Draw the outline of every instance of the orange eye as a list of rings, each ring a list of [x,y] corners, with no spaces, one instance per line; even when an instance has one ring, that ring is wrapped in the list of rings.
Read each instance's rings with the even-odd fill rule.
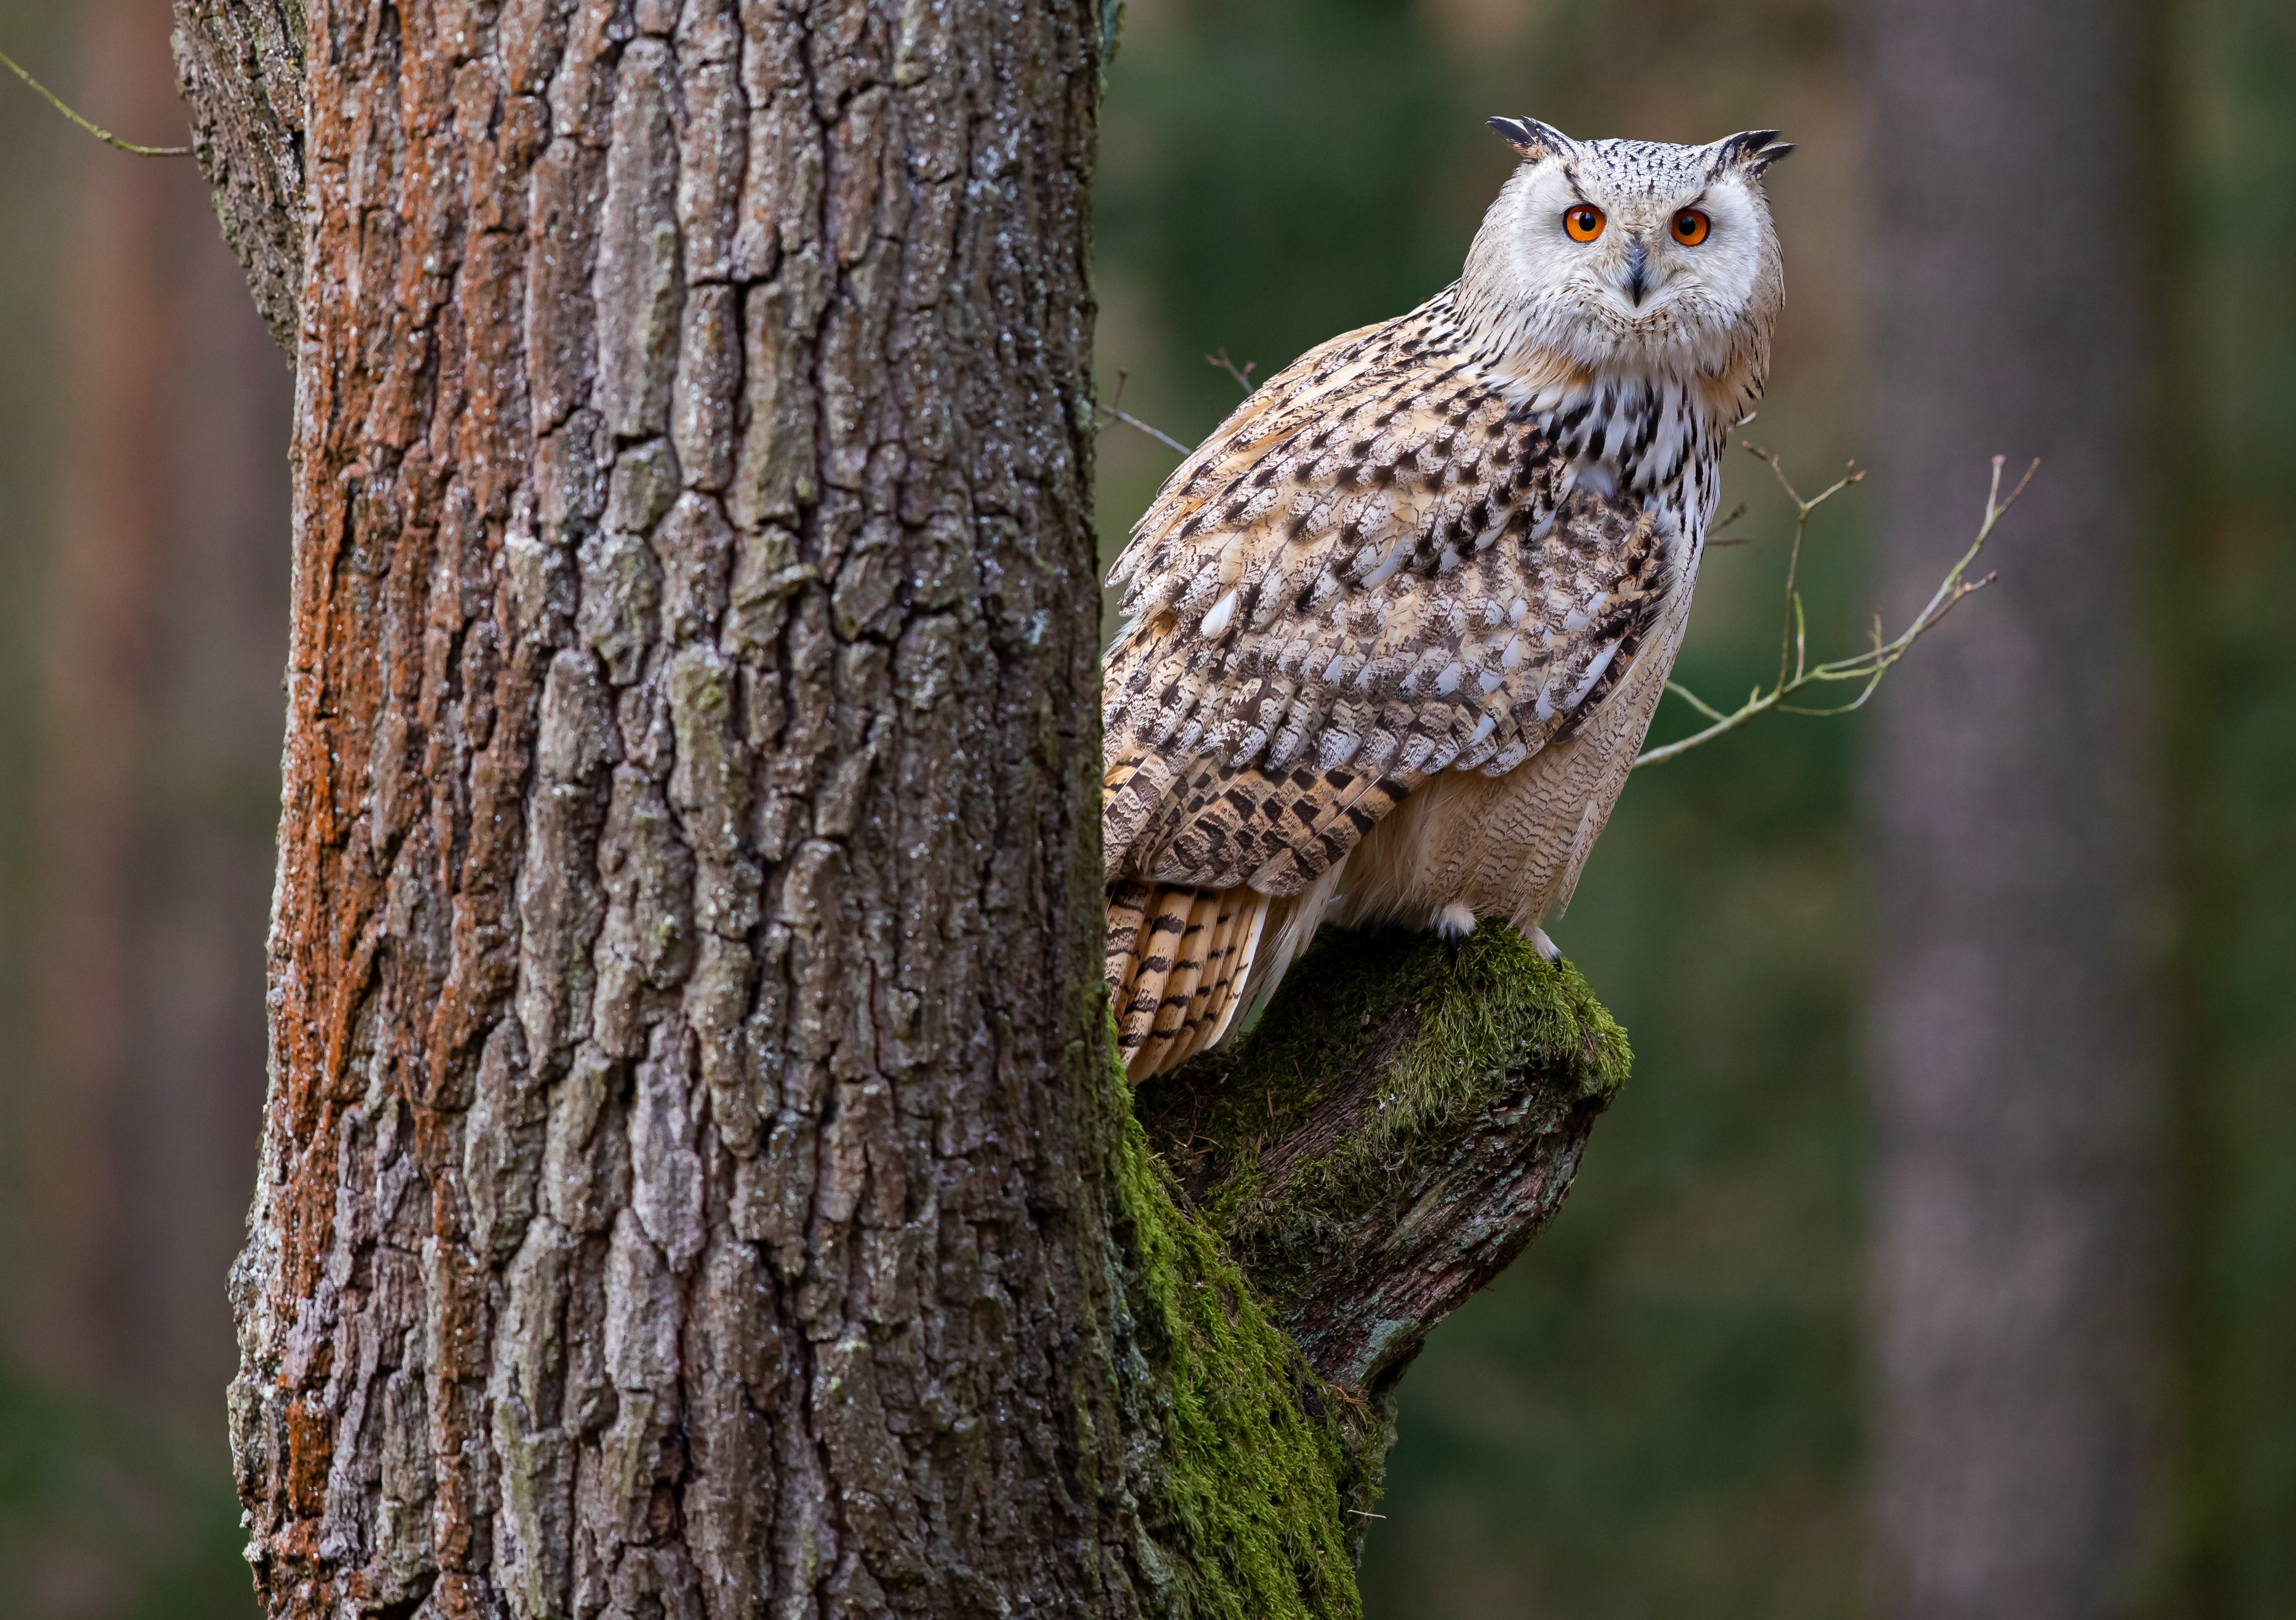
[[[1710,230],[1710,219],[1705,212],[1695,209],[1685,209],[1676,213],[1670,224],[1674,239],[1685,245],[1697,245],[1706,239]]]
[[[1601,234],[1605,225],[1605,217],[1600,210],[1591,205],[1581,203],[1566,210],[1563,219],[1567,234],[1575,241],[1585,243],[1595,241]]]

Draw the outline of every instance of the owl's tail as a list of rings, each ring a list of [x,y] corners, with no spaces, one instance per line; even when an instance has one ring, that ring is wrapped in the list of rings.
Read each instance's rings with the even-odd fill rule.
[[[1107,887],[1106,976],[1115,1004],[1119,1053],[1134,1084],[1219,1042],[1246,1006],[1246,992],[1272,906],[1271,898],[1245,887],[1218,889],[1172,887],[1128,879]]]

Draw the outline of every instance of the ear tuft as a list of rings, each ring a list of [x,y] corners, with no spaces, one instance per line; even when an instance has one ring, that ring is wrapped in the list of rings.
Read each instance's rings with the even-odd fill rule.
[[[1572,147],[1570,139],[1556,129],[1535,119],[1494,117],[1488,120],[1489,127],[1512,144],[1526,160],[1536,160],[1543,158],[1565,156]]]
[[[1753,130],[1734,135],[1718,144],[1717,173],[1735,167],[1751,177],[1758,177],[1771,165],[1795,151],[1793,144],[1779,142],[1777,130]]]

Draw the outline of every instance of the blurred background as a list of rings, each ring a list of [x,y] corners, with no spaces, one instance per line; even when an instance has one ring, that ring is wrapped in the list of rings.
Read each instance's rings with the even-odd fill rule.
[[[2296,13],[2281,0],[1129,0],[1105,108],[1099,227],[1101,397],[1192,442],[1239,397],[1210,350],[1271,372],[1324,336],[1401,311],[1447,283],[1512,158],[1482,118],[1529,112],[1574,133],[1693,140],[1775,126],[1802,144],[1769,185],[1788,256],[1789,312],[1754,438],[1814,489],[1855,456],[1874,476],[1818,514],[1805,568],[1814,643],[1847,652],[1881,604],[1895,628],[1976,527],[1989,453],[2049,463],[1996,546],[2003,573],[1853,719],[1776,719],[1635,778],[1556,937],[1631,1031],[1637,1064],[1562,1214],[1502,1280],[1441,1328],[1403,1386],[1401,1435],[1363,1580],[1376,1620],[1480,1616],[2296,1616]],[[0,79],[0,1616],[250,1615],[220,1401],[234,1355],[223,1285],[251,1187],[263,1065],[261,977],[286,626],[288,370],[257,322],[191,167],[111,153]],[[162,0],[0,0],[0,45],[131,140],[180,141]],[[1754,543],[1710,554],[1679,677],[1712,699],[1734,697],[1775,668],[1786,501],[1759,464],[1735,456],[1725,498]],[[1174,457],[1122,426],[1103,437],[1103,545],[1111,556]]]

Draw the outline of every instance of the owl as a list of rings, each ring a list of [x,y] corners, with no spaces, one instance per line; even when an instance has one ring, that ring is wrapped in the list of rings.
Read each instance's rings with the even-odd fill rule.
[[[1541,918],[1566,904],[1653,718],[1682,635],[1714,506],[1724,438],[1761,394],[1784,275],[1761,176],[1792,148],[1758,130],[1702,146],[1571,138],[1534,119],[1493,119],[1521,159],[1474,235],[1460,280],[1408,314],[1329,340],[1261,385],[1164,483],[1112,572],[1127,621],[1105,658],[1103,818],[1109,983],[1127,1071],[1136,1082],[1224,1040],[1269,994],[1323,923],[1471,931],[1480,918],[1507,918],[1553,958]]]

